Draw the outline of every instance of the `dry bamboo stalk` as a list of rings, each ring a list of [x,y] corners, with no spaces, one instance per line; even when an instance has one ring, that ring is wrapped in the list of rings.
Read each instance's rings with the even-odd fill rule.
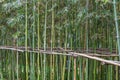
[[[107,60],[97,57],[90,56],[86,54],[78,53],[70,52],[71,54],[84,57],[95,60],[100,61],[104,63],[110,64],[113,65],[120,66],[120,65],[117,61],[117,63],[113,61],[109,60]]]
[[[97,55],[93,54],[95,56],[92,56],[92,54],[79,53],[73,52],[68,52],[67,54],[63,53],[60,53],[52,51],[43,51],[45,50],[33,51],[27,50],[27,52],[33,52],[38,53],[38,52],[42,54],[48,54],[52,55],[50,54],[59,55],[72,56],[80,56],[85,57],[91,59],[92,59],[103,62],[108,64],[117,65],[115,66],[120,66],[120,65],[117,61],[117,63],[113,61],[102,59],[103,58],[96,57],[94,57],[98,55],[96,54]],[[0,49],[14,50],[21,52],[26,52],[26,50],[24,50],[13,48],[0,47]],[[106,56],[110,56],[108,55],[103,55]],[[100,56],[99,54],[98,56]],[[113,56],[115,56],[114,54]],[[118,56],[117,54],[116,56]],[[102,55],[101,54],[101,56],[102,56]]]
[[[67,52],[66,53],[72,52],[76,52],[72,50],[73,51],[69,50],[64,50],[66,51],[60,50],[55,50],[51,51],[49,50],[44,51],[43,49],[37,50],[39,49],[34,49],[33,51],[33,49],[29,47],[27,51],[28,52],[42,53],[51,54],[56,54],[61,53],[65,52],[63,53]],[[113,53],[109,54],[104,54],[90,53],[85,54],[90,56],[104,57],[118,57],[120,55],[116,54],[111,54]],[[3,46],[1,47],[0,48],[2,50],[11,50],[15,51],[24,52],[26,51],[24,46],[23,48],[21,47],[16,47],[18,48],[11,47],[7,47]],[[66,55],[70,55],[68,54],[66,54]],[[82,53],[84,54],[86,53]],[[64,55],[65,55],[65,54],[64,54]]]
[[[69,54],[65,54],[56,52],[49,52],[45,51],[40,54],[47,54],[52,55],[50,54],[59,55],[72,56],[80,56],[85,57],[91,59],[92,59],[103,62],[103,63],[112,64],[110,65],[120,66],[119,62],[108,60],[103,59],[98,57],[92,56],[86,54],[80,53],[70,52]],[[31,51],[37,53],[39,52],[37,51]],[[27,52],[32,52],[30,51],[29,51]]]

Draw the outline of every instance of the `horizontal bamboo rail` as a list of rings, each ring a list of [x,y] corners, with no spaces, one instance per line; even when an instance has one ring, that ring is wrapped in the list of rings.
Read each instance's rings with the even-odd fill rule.
[[[32,48],[28,47],[27,53],[28,52],[32,52],[36,53],[47,54],[52,55],[50,54],[58,55],[62,55],[69,56],[78,57],[79,56],[91,59],[99,61],[105,63],[117,66],[120,66],[120,62],[118,61],[107,60],[102,58],[98,58],[101,57],[103,56],[104,57],[117,57],[120,55],[116,54],[99,54],[93,53],[95,54],[91,53],[79,53],[75,52],[72,50],[65,50],[61,48],[57,49],[59,50],[55,49],[55,51],[48,50],[44,51],[43,49],[39,49],[39,50],[34,49],[34,50],[33,52]],[[11,46],[0,46],[0,49],[3,50],[11,50],[21,52],[26,52],[25,47],[19,47],[15,48]]]
[[[37,49],[39,48],[33,49],[29,47],[27,47],[27,51],[29,52],[34,52],[39,53],[37,52],[41,53],[52,54],[52,52],[54,51],[55,52],[63,53],[66,52],[66,53],[71,52],[84,53],[85,55],[86,51],[87,50],[82,50],[82,49],[78,51],[79,50],[70,50],[70,48],[67,48],[66,50],[63,48],[53,48],[52,50],[53,50],[51,53],[51,49],[52,48],[47,48],[45,52],[43,48],[41,48]],[[101,57],[117,57],[120,55],[116,54],[117,52],[116,53],[114,48],[112,53],[107,50],[109,49],[101,48],[99,49],[94,50],[92,49],[88,50],[88,51],[87,55]],[[13,50],[17,51],[22,52],[26,51],[25,48],[26,47],[21,47],[7,46],[0,46],[0,49],[3,50]]]
[[[91,56],[86,54],[78,53],[70,52],[71,54],[84,57],[95,60],[100,61],[104,63],[110,64],[118,66],[120,66],[120,62],[118,61],[106,60],[102,58]]]

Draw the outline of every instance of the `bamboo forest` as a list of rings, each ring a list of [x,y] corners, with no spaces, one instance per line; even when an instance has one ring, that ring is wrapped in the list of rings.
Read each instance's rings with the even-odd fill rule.
[[[120,0],[0,0],[0,80],[120,80],[120,31]]]

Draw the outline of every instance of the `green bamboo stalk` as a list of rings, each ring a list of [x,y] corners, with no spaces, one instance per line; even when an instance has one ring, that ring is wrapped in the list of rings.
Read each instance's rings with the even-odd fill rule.
[[[76,80],[76,57],[74,57],[74,80]]]
[[[32,10],[33,14],[33,18],[32,29],[33,34],[32,32],[32,47],[34,51],[35,45],[35,38],[34,40],[35,36],[35,0],[31,1],[33,2],[33,12]],[[31,66],[30,73],[30,80],[35,80],[35,68],[34,64],[35,60],[34,62],[34,55],[35,57],[34,53],[31,53],[30,56],[30,68]]]
[[[66,79],[65,78],[65,73],[66,61],[66,56],[64,56],[63,59],[63,64],[62,75],[62,80]]]
[[[60,55],[60,79],[62,79],[62,70],[63,70],[63,67],[62,66],[63,66],[63,56],[62,55]],[[61,41],[59,42],[62,43]],[[60,23],[61,26],[61,23]],[[60,37],[62,37],[60,36]],[[60,45],[60,46],[62,46]],[[62,33],[62,32],[61,33]],[[61,39],[60,40],[61,40]]]
[[[62,18],[60,16],[60,22],[59,26],[60,26],[58,35],[59,35],[58,40],[59,43],[58,44],[59,47],[63,46],[61,45],[62,41],[61,43],[62,39],[61,41],[62,35],[59,34],[61,33],[63,33],[62,29],[61,31],[62,23]],[[63,79],[63,67],[64,61],[63,56],[60,55],[60,68],[59,66],[60,72],[60,77],[58,78]],[[60,6],[61,2],[60,0],[59,0],[59,2],[58,0]],[[60,8],[60,7],[59,6],[59,8]]]
[[[27,18],[29,17],[27,17],[28,11],[27,13],[28,6],[27,5],[28,1],[26,0],[25,9],[25,50],[26,50],[25,54],[26,62],[26,80],[28,80],[28,59],[27,46],[27,41],[28,43],[27,39],[28,35],[27,36],[28,31],[27,28],[28,22]]]
[[[120,41],[119,36],[120,38],[119,34],[119,30],[118,25],[119,27],[118,22],[117,16],[116,5],[116,0],[113,0],[113,4],[114,12],[114,17],[116,29],[117,41],[118,50],[119,56],[120,58]]]
[[[70,80],[71,76],[70,77],[71,71],[71,67],[72,57],[68,57],[68,71],[67,80]],[[72,39],[71,34],[72,36],[71,28],[68,28],[68,44],[71,44],[69,46],[72,51],[73,44],[72,46]],[[68,22],[72,22],[71,21],[70,17],[69,19],[70,14],[69,12],[67,15]],[[69,4],[68,2],[67,5]],[[72,23],[70,23],[70,24],[71,24]],[[66,46],[67,48],[67,45]]]
[[[80,78],[78,79],[83,80],[83,75],[82,77],[83,74],[82,73],[84,72],[82,67],[83,65],[82,64],[83,60],[82,57],[79,57],[78,61],[79,59],[79,63],[80,67],[79,65],[80,71],[79,69],[80,75],[79,73]],[[83,40],[82,36],[83,32],[82,33],[83,28],[80,26],[79,32],[80,31],[79,35],[80,35],[79,43],[79,47],[82,47],[83,46],[82,43],[83,45],[82,40]]]
[[[45,7],[45,17],[44,30],[44,50],[46,50],[46,33],[47,21],[47,7],[48,3],[47,0],[46,0]]]
[[[107,24],[108,30],[108,42],[109,42],[108,46],[110,49],[111,54],[112,52],[112,48],[111,35],[111,30],[109,26],[108,25],[109,21]],[[112,70],[113,66],[112,65],[108,66],[109,70],[108,68],[109,73],[110,74],[108,74],[110,79],[108,80],[113,80],[113,77],[112,74],[113,76],[112,72],[113,74]],[[110,61],[111,60],[114,58],[110,57]]]
[[[70,80],[70,74],[71,62],[71,57],[69,57],[68,61],[69,59],[68,70],[67,80]]]
[[[51,35],[51,52],[53,47],[54,49],[54,39],[55,41],[54,37],[55,39],[54,34],[55,34],[54,31],[54,0],[52,0],[52,22]],[[50,80],[54,80],[54,55],[51,55],[50,58],[51,71],[50,74]]]
[[[119,80],[119,72],[118,74],[119,70],[119,67],[117,66],[115,66],[116,71],[115,75],[115,79],[118,80]],[[115,59],[116,61],[120,59],[116,57]]]
[[[0,60],[0,76],[2,80],[3,80],[3,74],[2,70],[3,68],[2,64],[2,60]],[[2,57],[2,56],[1,52],[3,51],[0,51],[0,57]],[[6,60],[6,64],[7,66],[7,62]]]
[[[113,0],[113,8],[114,8],[114,19],[115,19],[115,26],[116,26],[116,35],[117,35],[117,47],[118,47],[118,53],[119,53],[119,56],[120,56],[120,40],[119,40],[119,29],[118,29],[118,21],[117,21],[118,19],[117,19],[117,11],[116,11],[116,0]],[[118,72],[117,72],[118,71],[118,67],[116,67],[116,80],[118,80]],[[120,57],[119,57],[120,58]]]
[[[54,0],[52,0],[52,24],[51,37],[51,48],[54,48],[55,37],[54,24],[54,14],[55,16],[54,11]]]
[[[38,43],[37,47],[38,45],[38,49],[39,51],[40,45],[40,17],[39,19],[40,15],[40,9],[39,11],[40,7],[39,4],[40,6],[40,0],[38,0],[38,15],[37,22],[38,20],[37,25],[37,31],[38,35],[37,33],[38,40],[37,45]],[[37,57],[37,71],[38,69],[37,76],[37,80],[40,80],[40,65],[39,62],[40,64],[39,60],[40,62],[40,56],[38,51]],[[41,64],[42,64],[42,63],[41,62]]]
[[[87,17],[86,21],[86,50],[88,54],[88,17]],[[85,80],[88,80],[88,59],[86,59],[86,73]],[[86,17],[87,15],[88,16],[88,10],[89,4],[89,0],[86,0],[86,12],[87,10]]]
[[[65,78],[65,74],[66,62],[66,56],[63,56],[63,61],[64,59],[63,63],[62,76],[62,80],[66,79]],[[65,29],[65,43],[64,47],[65,45],[65,51],[67,48],[67,39],[68,31],[66,26]]]
[[[86,50],[88,53],[88,18],[86,20]],[[86,0],[86,12],[87,10],[86,16],[88,17],[88,10],[89,4],[89,0]]]
[[[96,69],[97,65],[96,67],[96,61],[94,59],[93,66],[93,80],[96,80]],[[97,26],[97,18],[95,21],[95,26],[93,27],[97,27],[95,28],[94,29],[94,35],[96,32],[98,24]],[[97,47],[96,43],[98,42],[96,41],[94,41],[94,47],[93,45],[95,53],[97,51],[95,51]],[[98,6],[97,8],[97,2],[96,5],[96,12],[97,10]]]
[[[56,75],[56,80],[59,80],[59,59],[58,61],[59,57],[60,56],[56,56],[56,73],[55,71]],[[58,34],[58,38],[57,36],[58,41],[57,39],[58,45],[55,46],[60,47],[60,41],[59,43],[60,39],[60,29],[57,30]],[[59,0],[57,0],[58,7],[57,10],[59,10]],[[60,23],[59,22],[57,26],[60,27]],[[59,19],[60,19],[60,18],[59,17]]]
[[[56,68],[55,67],[56,71],[55,74],[56,72],[56,80],[59,80],[59,72],[58,68],[59,64],[58,60],[58,56],[56,56],[56,62],[55,66]]]
[[[16,72],[17,80],[19,80],[19,52],[17,50],[16,55]],[[16,35],[15,40],[15,46],[14,44],[15,48],[18,47],[18,35]],[[17,6],[18,4],[19,6],[20,1],[18,0]],[[19,29],[18,28],[17,26],[17,33]],[[19,25],[18,24],[18,26],[19,26]]]
[[[78,79],[83,80],[82,74],[83,72],[82,65],[83,67],[82,63],[82,59],[83,60],[81,56],[79,59],[79,61],[80,65],[79,63],[80,67],[79,65],[80,71],[79,69],[80,75],[79,74],[80,78]]]
[[[15,60],[14,62],[15,58],[14,52],[12,52],[12,70],[11,68],[12,76],[12,80],[15,80],[14,75],[15,75],[14,72]]]
[[[50,80],[53,80],[53,59],[52,61],[53,56],[51,54],[50,57]]]
[[[12,59],[10,55],[12,54],[8,54],[9,58],[8,56],[8,67],[9,65],[8,70],[8,74],[9,74],[8,78],[11,79],[12,79],[11,72],[11,61]],[[6,52],[10,53],[12,52],[8,51]],[[1,51],[4,52],[6,51]],[[6,66],[7,66],[7,65],[6,64]]]
[[[19,52],[17,50],[17,58],[16,56],[17,60],[17,64],[16,62],[17,66],[16,65],[17,68],[17,72],[16,70],[17,76],[17,80],[19,80],[19,62],[18,64],[19,60]]]
[[[17,66],[16,65],[17,68],[17,72],[16,70],[17,76],[17,80],[19,80],[19,52],[17,50],[16,58],[16,62]],[[18,48],[18,35],[17,37],[17,44],[16,44]],[[17,31],[18,33],[18,29],[17,27]]]
[[[62,79],[62,78],[63,73],[62,75],[63,68],[63,59],[61,54],[60,57],[60,79]]]
[[[47,7],[48,3],[47,0],[46,0],[45,7],[45,18],[44,31],[44,51],[46,51],[46,33],[47,21]],[[44,80],[46,80],[46,54],[44,54],[44,67],[43,72],[44,70],[43,79]]]

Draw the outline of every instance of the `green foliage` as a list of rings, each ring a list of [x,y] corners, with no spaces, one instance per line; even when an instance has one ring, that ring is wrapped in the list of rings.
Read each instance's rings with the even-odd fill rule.
[[[105,4],[110,0],[103,0],[101,1],[105,3]]]

